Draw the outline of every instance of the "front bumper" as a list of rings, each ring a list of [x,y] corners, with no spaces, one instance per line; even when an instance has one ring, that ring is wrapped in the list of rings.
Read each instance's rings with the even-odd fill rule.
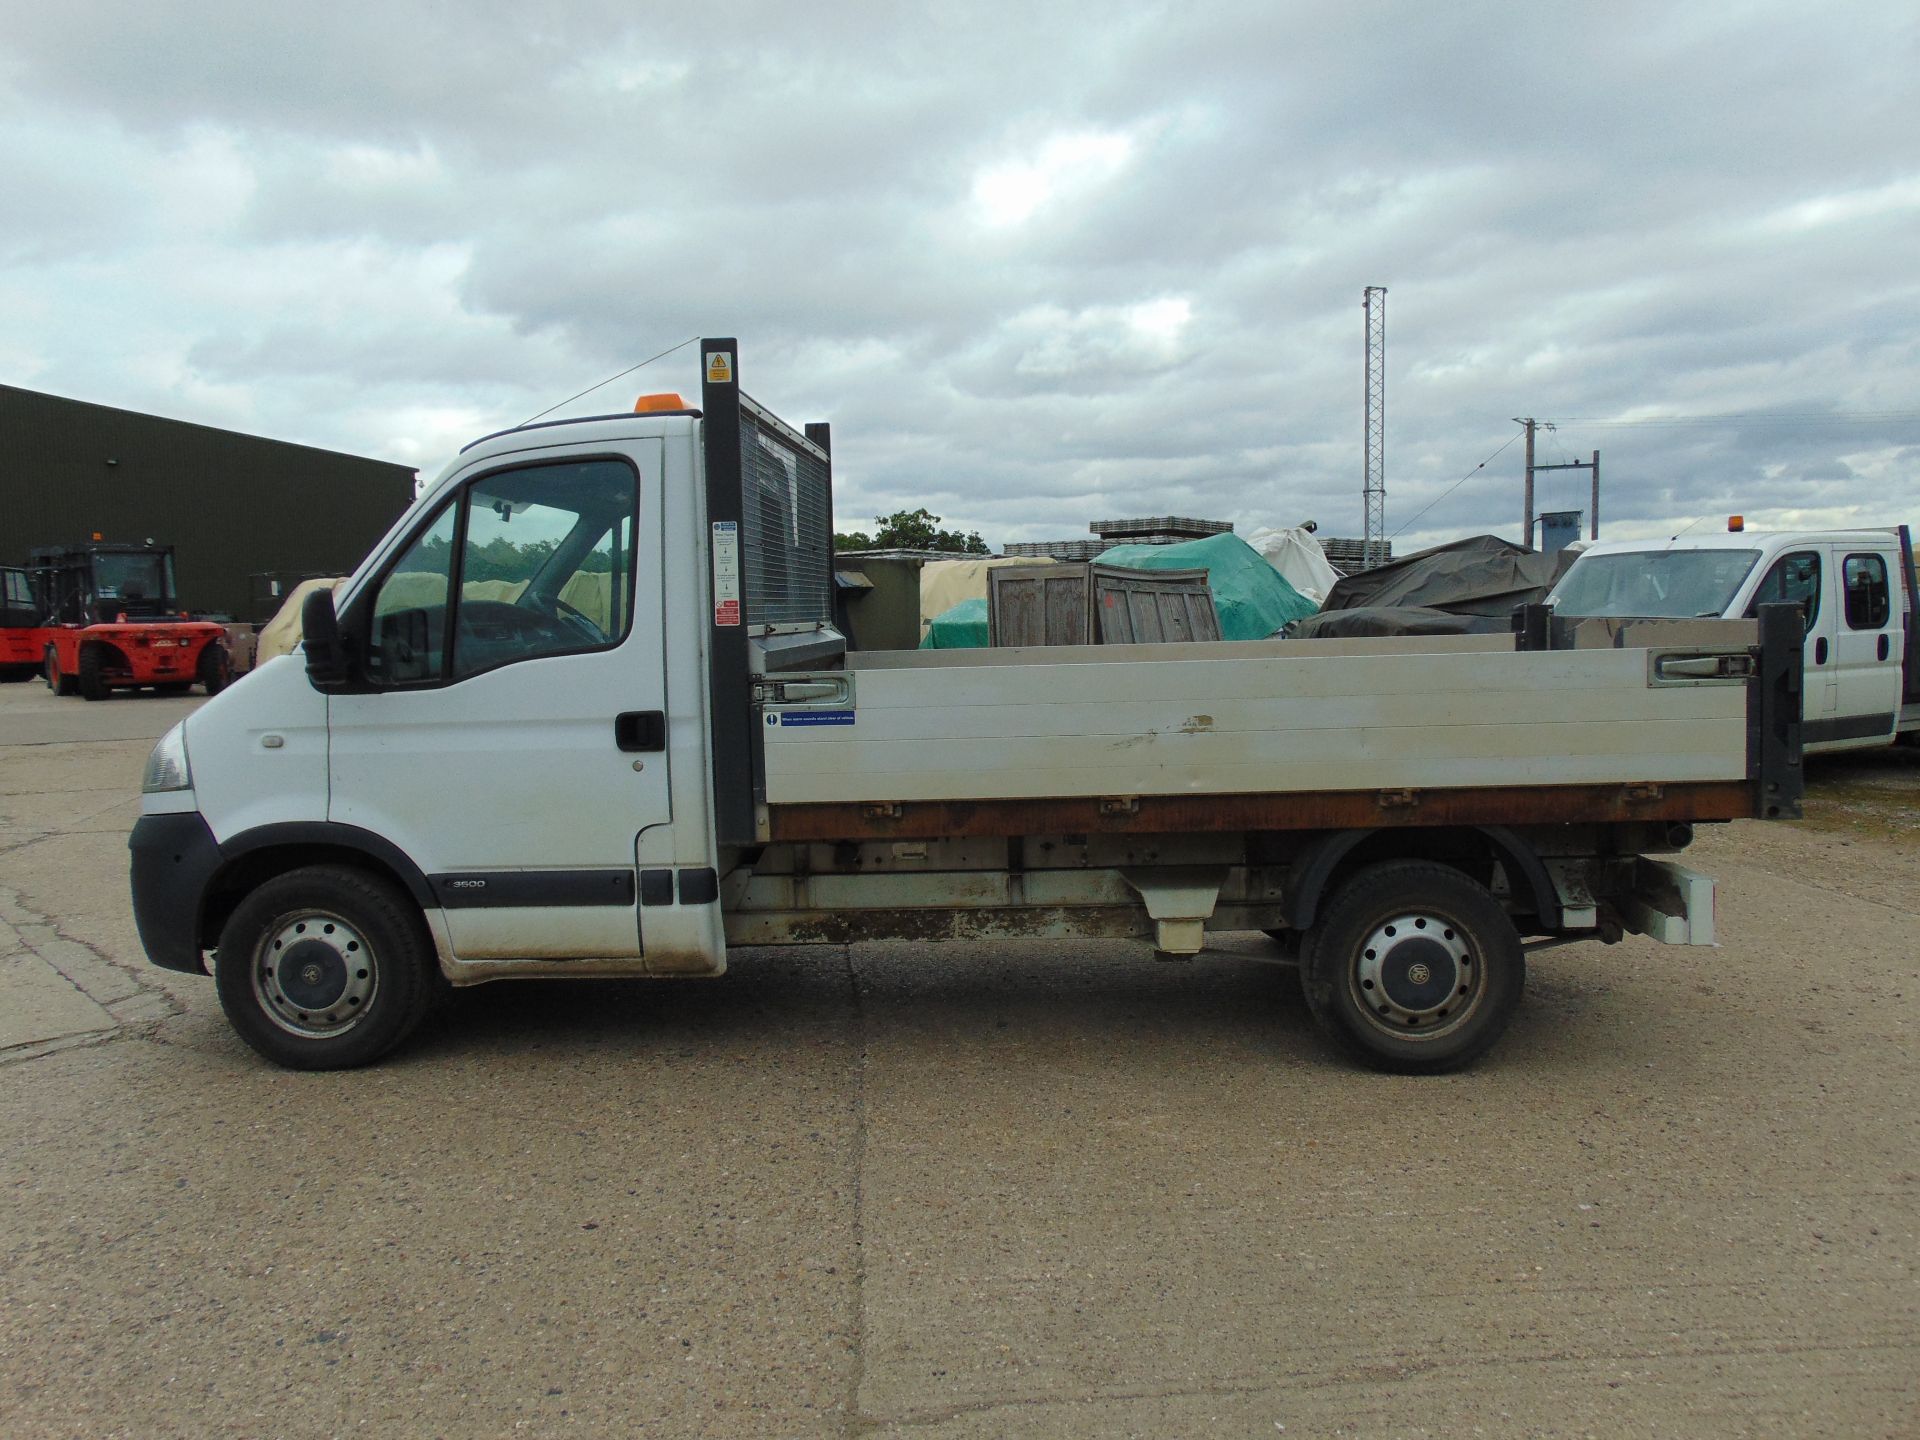
[[[190,973],[208,973],[201,946],[201,921],[207,888],[223,862],[215,837],[198,811],[179,813],[143,815],[136,823],[129,840],[132,902],[139,936],[150,962],[159,967]]]

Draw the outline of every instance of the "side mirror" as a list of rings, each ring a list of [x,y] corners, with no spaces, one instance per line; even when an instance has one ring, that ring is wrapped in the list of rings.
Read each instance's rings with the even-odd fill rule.
[[[309,679],[316,690],[329,691],[343,689],[350,679],[350,663],[341,636],[332,590],[323,586],[309,594],[302,607],[302,635]]]

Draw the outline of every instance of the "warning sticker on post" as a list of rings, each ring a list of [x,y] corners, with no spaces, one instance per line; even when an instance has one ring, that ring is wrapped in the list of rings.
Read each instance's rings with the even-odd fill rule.
[[[731,352],[707,352],[706,359],[706,378],[708,383],[717,384],[731,383],[733,377]]]
[[[731,521],[712,522],[712,586],[714,609],[713,623],[717,626],[738,626],[742,624],[739,558],[738,523]]]

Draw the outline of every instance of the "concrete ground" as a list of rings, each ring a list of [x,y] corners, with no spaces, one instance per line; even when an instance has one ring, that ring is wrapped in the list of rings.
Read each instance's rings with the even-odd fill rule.
[[[502,985],[466,993],[393,1060],[360,1073],[304,1075],[269,1069],[228,1032],[208,981],[144,966],[127,906],[125,837],[148,741],[197,702],[137,697],[91,705],[16,684],[0,698],[0,1435],[27,1436],[629,1435],[798,1436],[1910,1436],[1920,1431],[1920,1172],[1918,751],[1816,767],[1811,821],[1715,830],[1693,861],[1721,878],[1721,950],[1582,945],[1537,955],[1518,1022],[1495,1054],[1467,1075],[1412,1081],[1360,1073],[1331,1058],[1264,939],[1237,935],[1191,965],[1160,965],[1128,946],[1080,943],[743,953],[720,982]]]

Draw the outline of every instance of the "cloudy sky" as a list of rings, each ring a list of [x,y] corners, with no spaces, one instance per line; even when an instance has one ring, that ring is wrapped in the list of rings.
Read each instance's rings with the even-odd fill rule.
[[[1542,462],[1602,454],[1604,533],[1635,537],[1734,510],[1777,525],[1920,520],[1920,14],[1910,3],[1794,5],[945,4],[492,5],[26,4],[14,0],[0,39],[0,382],[439,469],[448,452],[694,335],[737,335],[746,389],[791,421],[833,421],[840,526],[921,504],[994,542],[1082,534],[1089,518],[1168,512],[1361,532],[1363,287],[1388,286],[1387,485],[1397,549],[1486,529],[1518,536],[1521,482],[1515,415],[1543,419]],[[698,389],[692,346],[557,412],[623,410],[642,389]],[[1543,476],[1540,509],[1585,506],[1585,477]]]

